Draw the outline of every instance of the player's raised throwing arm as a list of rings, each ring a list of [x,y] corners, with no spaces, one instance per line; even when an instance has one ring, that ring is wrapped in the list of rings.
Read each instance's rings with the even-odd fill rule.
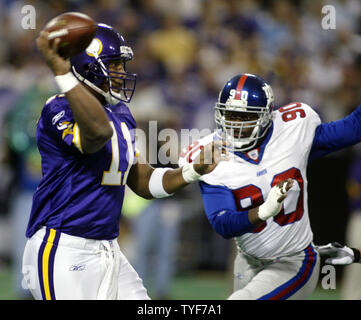
[[[189,163],[181,168],[176,169],[166,168],[154,168],[143,161],[139,161],[131,167],[127,182],[128,186],[137,194],[142,197],[147,199],[168,197],[188,184],[198,180],[203,174],[209,173],[215,169],[219,162],[228,159],[220,141],[215,141],[205,146],[199,156],[195,159],[194,164]]]
[[[91,153],[98,151],[106,144],[113,134],[113,130],[109,122],[106,112],[96,97],[81,84],[72,74],[70,70],[71,66],[70,61],[62,58],[57,52],[59,43],[59,39],[55,39],[52,46],[50,46],[47,32],[41,31],[39,36],[36,41],[38,47],[50,68],[53,72],[58,85],[68,101],[72,110],[75,120],[79,126],[82,148],[84,152]]]

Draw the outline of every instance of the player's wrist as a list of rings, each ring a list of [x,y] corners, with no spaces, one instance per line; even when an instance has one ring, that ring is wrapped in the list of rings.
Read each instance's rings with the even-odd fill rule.
[[[191,183],[198,180],[201,176],[195,169],[195,168],[194,164],[188,163],[186,163],[182,168],[182,176],[185,182],[190,183]]]
[[[265,203],[259,207],[258,212],[258,217],[263,221],[265,221],[271,217],[272,217],[276,215],[280,212],[282,205],[280,203],[266,204]]]
[[[55,76],[59,76],[67,74],[67,73],[71,72],[71,68],[70,63],[68,65],[68,63],[64,61],[61,66],[52,67],[53,72]]]
[[[157,168],[155,169],[154,169],[151,175],[148,183],[148,187],[149,191],[153,198],[164,198],[173,195],[173,193],[171,194],[167,192],[164,188],[163,182],[163,178],[165,174],[168,170],[173,170],[170,168]]]
[[[60,75],[57,75],[55,76],[55,80],[59,88],[62,93],[65,93],[71,90],[80,83],[77,79],[73,74],[73,73],[69,71],[68,73]]]
[[[66,74],[70,72],[71,72],[71,70],[67,68],[63,68],[65,69],[53,69],[54,75],[57,76],[61,76]]]
[[[271,190],[266,200],[258,209],[258,216],[261,220],[266,221],[267,219],[276,215],[279,213],[282,207],[283,201],[279,202],[278,200],[282,195],[280,189],[276,186],[271,189]]]
[[[71,71],[71,67],[70,60],[67,60],[62,57],[56,53],[51,52],[47,51],[43,51],[42,53],[45,59],[47,64],[55,76],[63,75],[66,74]]]
[[[197,163],[190,164],[193,166],[193,168],[198,175],[202,175],[205,174],[205,165],[203,164],[198,163]]]

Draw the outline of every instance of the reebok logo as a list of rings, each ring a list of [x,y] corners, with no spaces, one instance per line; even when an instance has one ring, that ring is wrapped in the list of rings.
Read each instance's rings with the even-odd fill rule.
[[[85,264],[80,264],[78,265],[74,265],[70,266],[69,271],[81,271],[85,270]]]

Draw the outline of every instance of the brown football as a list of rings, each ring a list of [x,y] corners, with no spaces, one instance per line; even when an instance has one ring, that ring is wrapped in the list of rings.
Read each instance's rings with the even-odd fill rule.
[[[90,16],[77,12],[67,12],[56,17],[49,21],[44,28],[44,31],[49,32],[48,39],[50,40],[50,44],[57,38],[61,39],[58,52],[62,57],[67,58],[77,55],[86,49],[91,42],[97,29],[97,24]]]

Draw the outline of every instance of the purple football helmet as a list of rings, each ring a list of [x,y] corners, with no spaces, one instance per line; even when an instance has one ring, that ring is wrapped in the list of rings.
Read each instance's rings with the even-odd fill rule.
[[[72,71],[79,81],[83,82],[105,98],[106,102],[113,105],[121,101],[129,103],[135,91],[136,81],[137,75],[126,71],[126,62],[133,59],[133,52],[131,48],[125,45],[124,38],[113,28],[105,24],[99,23],[96,33],[91,43],[85,51],[76,56],[71,57],[70,61],[72,66]],[[124,72],[110,71],[108,67],[110,63],[116,61],[122,61]],[[107,92],[100,88],[104,83],[108,85],[109,91]]]

